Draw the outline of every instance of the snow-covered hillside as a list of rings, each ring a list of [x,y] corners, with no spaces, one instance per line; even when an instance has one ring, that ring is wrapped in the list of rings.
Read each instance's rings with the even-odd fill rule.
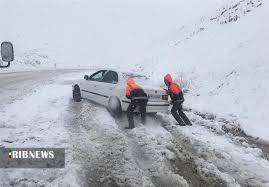
[[[0,143],[0,148],[27,147],[54,147],[65,148],[65,168],[57,169],[22,169],[10,168],[0,169],[0,186],[34,186],[135,186],[152,187],[167,186],[171,187],[186,186],[269,186],[269,144],[260,140],[268,140],[268,126],[269,118],[266,113],[269,102],[269,91],[267,87],[269,80],[269,59],[267,42],[269,38],[269,25],[265,23],[269,13],[269,3],[261,0],[146,0],[118,0],[110,1],[80,0],[50,0],[42,1],[0,0],[0,41],[13,41],[15,49],[15,60],[9,69],[0,69]],[[83,80],[84,75],[91,75],[96,70],[75,70],[79,65],[86,67],[124,69],[146,74],[159,84],[163,84],[163,77],[167,72],[171,72],[184,89],[185,95],[184,111],[193,124],[192,126],[179,126],[171,114],[160,113],[147,115],[146,124],[141,124],[140,115],[134,115],[135,128],[131,130],[125,129],[128,125],[126,113],[114,119],[106,108],[86,99],[76,103],[72,97],[72,85],[80,83],[90,84],[90,80]],[[110,101],[98,83],[95,88],[90,86],[88,92],[106,99],[103,104]],[[55,62],[57,66],[56,70],[14,72],[5,74],[1,72],[34,69],[54,69]],[[112,89],[118,86],[113,84]]]
[[[15,58],[13,62],[11,62],[11,66],[8,68],[4,69],[0,69],[0,73],[2,72],[30,70],[50,69],[54,68],[54,61],[56,64],[56,61],[51,54],[35,49],[34,50],[30,50],[22,53],[21,54],[17,54],[15,50]]]
[[[16,45],[15,48],[15,57],[9,68],[4,68],[0,69],[0,73],[12,72],[23,71],[35,71],[44,70],[65,69],[86,69],[91,67],[93,67],[88,65],[72,64],[64,63],[61,58],[58,57],[56,53],[46,49],[38,49],[26,50],[22,52],[17,52],[16,49]],[[2,64],[6,64],[3,61]]]
[[[269,4],[260,0],[235,0],[230,2],[225,6],[221,7],[214,15],[202,17],[200,21],[196,23],[183,26],[178,30],[171,34],[167,43],[161,47],[152,51],[150,57],[145,60],[138,63],[136,67],[152,76],[160,81],[162,77],[166,72],[170,72],[180,78],[183,76],[185,80],[189,81],[191,88],[191,92],[187,97],[186,106],[213,113],[222,116],[236,118],[247,133],[264,139],[269,140],[269,118],[267,114],[267,107],[269,104],[269,61],[268,47],[269,35],[269,25],[265,23],[269,15]]]
[[[26,3],[19,1],[7,1],[1,0],[0,15],[2,27],[0,31],[0,41],[9,40],[14,43],[16,59],[10,69],[19,70],[42,68],[54,68],[55,62],[59,68],[102,65],[122,68],[124,66],[129,69],[132,63],[136,63],[135,69],[145,72],[160,82],[165,72],[171,72],[179,79],[184,80],[190,91],[186,103],[190,107],[226,116],[236,116],[243,128],[249,134],[269,140],[268,133],[268,123],[269,119],[265,112],[269,103],[267,83],[268,85],[268,63],[267,42],[269,38],[269,26],[265,23],[268,16],[268,2],[260,0],[225,0],[185,1],[170,0],[166,1],[129,1],[119,0],[115,3],[99,3],[85,0],[67,1],[30,1]],[[7,70],[0,70],[1,73]]]

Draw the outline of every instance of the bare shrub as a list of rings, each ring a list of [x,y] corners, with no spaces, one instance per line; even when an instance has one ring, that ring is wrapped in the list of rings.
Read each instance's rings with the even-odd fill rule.
[[[188,93],[190,91],[191,87],[191,81],[187,79],[183,72],[180,72],[176,74],[174,80],[179,83],[181,88],[182,88],[184,93]]]

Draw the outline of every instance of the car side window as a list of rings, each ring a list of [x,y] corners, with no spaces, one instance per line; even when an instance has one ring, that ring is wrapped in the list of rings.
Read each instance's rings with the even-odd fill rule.
[[[101,81],[103,78],[106,72],[106,70],[102,70],[100,71],[99,71],[91,75],[89,79],[93,81]]]
[[[107,73],[106,74],[103,79],[102,82],[110,83],[114,84],[118,83],[118,76],[117,72],[111,71],[110,71]]]

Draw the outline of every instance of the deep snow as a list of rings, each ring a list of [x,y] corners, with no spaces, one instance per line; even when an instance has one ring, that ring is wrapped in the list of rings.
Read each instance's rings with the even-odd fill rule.
[[[18,1],[9,2],[4,0],[0,17],[10,16],[1,20],[4,26],[1,30],[1,40],[10,40],[14,42],[16,59],[10,69],[0,69],[0,72],[36,69],[52,69],[56,63],[58,68],[70,67],[74,68],[98,66],[102,65],[114,67],[125,67],[129,70],[143,71],[159,83],[165,73],[170,72],[179,79],[184,79],[190,91],[185,103],[188,107],[225,116],[227,118],[237,116],[241,126],[248,134],[268,141],[268,117],[265,112],[269,103],[268,92],[268,62],[267,43],[269,26],[262,21],[268,17],[268,2],[260,0],[225,0],[196,2],[192,1],[183,4],[172,0],[163,4],[159,2],[153,6],[153,10],[149,9],[151,2],[142,5],[140,1],[135,3],[119,1],[107,12],[101,16],[95,11],[89,12],[87,7],[102,8],[104,4],[100,3],[94,4],[82,0],[80,1],[67,1],[62,4],[54,1],[43,2],[29,1],[27,5]],[[103,25],[106,16],[113,20],[121,20],[119,24],[114,28]],[[95,22],[91,19],[86,22],[88,13],[93,16],[99,15],[101,22],[99,26],[95,24],[94,31],[90,25]],[[66,6],[63,16],[57,17],[61,6]],[[169,14],[158,14],[159,5],[163,5],[163,10]],[[119,5],[124,7],[123,12],[117,13]],[[51,14],[46,16],[44,10],[51,10]],[[145,28],[133,33],[134,28]],[[121,15],[128,13],[133,16],[127,17]],[[138,15],[139,6],[144,7]],[[153,16],[149,16],[149,10],[153,11]],[[126,47],[128,42],[133,48]],[[148,19],[140,19],[143,15]],[[67,44],[72,39],[72,45]],[[73,38],[74,32],[78,37]],[[74,20],[77,27],[73,26]],[[105,35],[111,38],[101,37]],[[126,24],[130,26],[128,30]],[[52,29],[51,33],[48,28]],[[130,66],[135,63],[134,67]]]
[[[136,128],[132,130],[124,130],[128,123],[125,115],[118,119],[114,119],[105,108],[85,100],[76,104],[71,97],[71,84],[82,78],[84,73],[63,74],[59,77],[50,77],[51,81],[41,84],[32,85],[32,89],[19,99],[12,98],[12,101],[1,105],[1,119],[0,130],[1,146],[8,147],[66,147],[66,169],[44,169],[40,170],[30,169],[5,169],[0,170],[1,185],[6,186],[10,185],[17,186],[44,186],[109,186],[113,185],[120,186],[186,186],[209,185],[244,186],[249,185],[268,186],[269,161],[265,159],[262,151],[253,144],[249,144],[245,138],[225,131],[222,127],[234,126],[232,122],[226,123],[221,119],[213,116],[207,118],[190,110],[187,114],[194,125],[190,127],[177,127],[173,118],[165,114],[159,114],[155,116],[148,116],[146,125],[141,124],[139,118],[135,118]],[[20,84],[27,84],[27,81]]]
[[[269,102],[268,76],[269,72],[268,54],[269,26],[262,21],[268,18],[269,3],[265,1],[255,0],[247,0],[241,1],[232,1],[215,13],[201,18],[201,20],[195,23],[182,26],[181,29],[169,35],[171,37],[159,48],[154,49],[144,61],[138,62],[135,68],[149,75],[154,79],[162,83],[162,77],[165,73],[170,72],[179,80],[184,80],[188,87],[189,93],[186,97],[185,106],[199,110],[214,113],[227,118],[236,116],[239,121],[241,126],[248,134],[262,139],[269,140],[269,131],[267,109]]]
[[[101,18],[102,22],[101,26],[96,26],[90,37],[85,40],[86,33],[90,33],[91,29],[87,24],[82,27],[73,27],[69,30],[70,21],[76,21],[87,13],[87,1],[65,2],[68,7],[65,11],[71,10],[71,19],[61,17],[52,22],[41,14],[36,16],[44,20],[28,27],[32,20],[32,12],[27,12],[19,6],[14,9],[24,14],[20,19],[29,18],[26,23],[20,22],[15,11],[11,14],[12,20],[16,20],[13,31],[1,30],[3,36],[18,43],[19,51],[13,71],[25,68],[24,64],[35,64],[44,63],[46,68],[50,68],[57,62],[75,66],[81,62],[86,66],[104,64],[114,68],[121,67],[145,73],[161,85],[164,73],[171,72],[177,80],[184,81],[185,91],[188,90],[184,106],[194,126],[190,127],[178,127],[171,116],[159,114],[149,118],[145,127],[136,119],[136,128],[131,131],[123,130],[127,123],[125,116],[116,120],[110,116],[106,109],[88,102],[74,103],[71,98],[71,83],[84,76],[80,73],[66,75],[43,82],[26,80],[22,85],[8,86],[1,93],[0,146],[18,147],[41,146],[66,147],[66,169],[60,170],[16,170],[12,169],[0,170],[1,185],[25,186],[95,186],[99,185],[156,186],[195,186],[199,185],[234,186],[269,186],[268,178],[269,174],[268,149],[260,149],[255,139],[250,139],[242,132],[241,127],[247,134],[269,141],[267,107],[269,103],[269,91],[267,85],[269,81],[267,43],[269,36],[269,26],[264,22],[268,17],[269,3],[261,0],[220,0],[216,2],[208,1],[201,2],[202,8],[196,11],[190,6],[181,14],[171,14],[159,22],[154,16],[159,15],[158,7],[154,15],[141,25],[148,26],[134,33],[125,30],[125,35],[120,32],[127,22],[131,30],[139,26],[139,19],[133,18],[136,22],[130,22],[120,14],[113,15],[118,9],[118,3]],[[112,23],[122,17],[122,23],[109,34],[104,31],[110,30],[111,25],[105,25],[106,15],[111,15]],[[34,27],[40,24],[53,27],[56,32],[53,38],[45,34],[47,30],[42,27]],[[61,48],[57,54],[65,55],[64,62],[62,57],[51,55],[64,44],[60,41],[65,41],[65,47]],[[82,36],[78,39],[75,37],[74,45],[68,45],[74,33]],[[51,16],[58,15],[59,1],[53,9]],[[146,15],[151,4],[149,3],[140,16]],[[195,12],[189,20],[183,16],[190,12]],[[164,29],[151,36],[152,29]],[[140,6],[138,2],[132,13],[137,13]],[[42,5],[31,1],[32,8]],[[84,6],[82,14],[74,14]],[[10,28],[10,22],[6,18],[6,28]],[[38,33],[45,37],[46,41],[41,41]],[[43,3],[45,10],[52,4]],[[34,38],[28,43],[27,42],[32,33]],[[23,84],[32,87],[24,90]],[[122,11],[128,13],[132,6]],[[164,22],[173,18],[165,27]],[[84,54],[90,54],[85,61]],[[97,39],[107,34],[101,41]],[[170,5],[164,8],[171,11]],[[125,47],[134,44],[132,49]],[[123,36],[119,42],[117,36]],[[212,11],[222,6],[217,12]],[[4,5],[12,6],[12,2]],[[20,26],[24,32],[20,34]],[[176,5],[172,10],[179,9]],[[196,22],[198,16],[203,16]],[[63,26],[65,33],[59,27]],[[95,7],[102,7],[102,3]],[[63,24],[56,24],[64,20]],[[143,40],[143,47],[139,46]],[[84,43],[81,47],[78,42]],[[207,6],[211,9],[205,11]],[[131,68],[133,62],[137,63]],[[175,19],[182,16],[181,20]],[[79,26],[80,22],[75,23]]]

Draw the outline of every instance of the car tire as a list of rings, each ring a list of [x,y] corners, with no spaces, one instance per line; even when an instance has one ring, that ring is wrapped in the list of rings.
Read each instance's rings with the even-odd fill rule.
[[[76,102],[80,102],[81,100],[81,94],[79,85],[75,84],[77,85],[74,85],[73,90],[73,100]]]
[[[120,117],[122,113],[121,103],[118,97],[114,96],[112,96],[109,98],[108,105],[108,109],[109,111],[113,117]]]

